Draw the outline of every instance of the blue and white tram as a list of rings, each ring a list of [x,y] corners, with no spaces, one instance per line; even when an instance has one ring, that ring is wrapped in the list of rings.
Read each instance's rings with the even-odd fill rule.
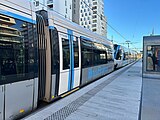
[[[42,100],[49,102],[53,100],[58,97],[62,97],[69,93],[90,82],[114,70],[113,48],[113,44],[105,38],[91,32],[63,18],[57,14],[53,12],[47,12],[43,10],[36,12],[33,7],[31,2],[23,0],[0,0],[0,120],[5,120],[16,119],[33,110],[37,108],[38,102]]]
[[[114,45],[114,60],[115,68],[119,68],[124,66],[134,61],[136,56],[136,55],[135,51],[129,49],[124,47],[124,46],[119,45],[115,44]]]

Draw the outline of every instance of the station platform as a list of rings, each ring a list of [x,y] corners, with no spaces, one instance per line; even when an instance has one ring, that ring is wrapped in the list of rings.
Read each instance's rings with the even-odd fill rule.
[[[27,120],[64,120],[62,119],[71,120],[137,120],[139,119],[140,107],[141,93],[142,81],[142,63],[143,62],[139,61],[138,62],[131,64],[113,72],[110,74],[90,84],[71,94],[55,102],[44,108],[39,110],[28,116],[22,119]]]

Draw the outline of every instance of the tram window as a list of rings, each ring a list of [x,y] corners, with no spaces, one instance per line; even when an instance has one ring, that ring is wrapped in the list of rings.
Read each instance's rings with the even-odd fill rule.
[[[96,49],[93,49],[93,63],[94,65],[98,65],[101,64],[100,61],[100,51]]]
[[[109,62],[113,61],[112,52],[112,50],[110,46],[106,46],[108,47],[108,51],[107,54],[108,52],[107,56],[108,62]]]
[[[11,22],[3,22],[3,23],[0,28],[0,78],[1,76],[0,81],[3,77],[3,80],[5,80],[5,83],[8,83],[20,80],[29,79],[28,77],[33,77],[35,68],[34,69],[35,61],[35,56],[34,47],[35,39],[33,34],[35,34],[35,32],[32,24],[19,20],[12,18],[6,16],[0,15],[2,17],[10,19]]]
[[[92,66],[93,60],[93,55],[92,46],[92,42],[87,40],[82,39],[81,41],[81,45],[82,57],[82,68],[84,68]]]
[[[94,56],[93,54],[93,64],[96,65],[106,64],[107,62],[107,55],[106,51],[101,51],[96,49],[96,51],[94,48],[93,52]]]
[[[156,45],[152,45],[154,46],[147,46],[147,58],[146,58],[147,60],[146,65],[147,63],[146,67],[147,65],[147,71],[160,72],[160,46]]]
[[[71,68],[70,67],[70,51],[69,40],[67,39],[63,39],[62,37],[62,43],[63,57],[63,70]]]
[[[59,68],[59,53],[58,55],[59,51],[59,45],[58,32],[56,28],[52,29],[50,29],[50,35],[51,41],[51,45],[52,53],[51,51],[52,55],[52,68],[51,71],[52,69],[52,74],[56,74],[58,72]]]
[[[93,58],[93,64],[96,65],[106,64],[107,62],[107,54],[106,50],[107,50],[106,46],[102,45],[104,44],[94,42],[93,45],[93,55],[94,53]]]
[[[78,38],[76,36],[76,40],[73,41],[74,53],[74,67],[76,67],[74,68],[79,67],[79,49],[78,42]]]

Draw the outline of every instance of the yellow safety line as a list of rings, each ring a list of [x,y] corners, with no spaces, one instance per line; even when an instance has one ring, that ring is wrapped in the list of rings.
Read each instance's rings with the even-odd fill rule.
[[[80,88],[76,88],[72,90],[73,91],[68,92],[65,94],[61,95],[61,97],[64,97],[78,90]]]

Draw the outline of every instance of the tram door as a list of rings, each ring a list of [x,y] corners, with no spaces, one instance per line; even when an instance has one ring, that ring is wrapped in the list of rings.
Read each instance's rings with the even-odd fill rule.
[[[74,36],[70,34],[64,34],[60,33],[59,35],[60,41],[60,72],[59,89],[58,95],[62,94],[66,92],[70,91],[75,88],[79,86],[80,82],[80,65],[81,61],[80,50],[80,42],[79,38]]]

